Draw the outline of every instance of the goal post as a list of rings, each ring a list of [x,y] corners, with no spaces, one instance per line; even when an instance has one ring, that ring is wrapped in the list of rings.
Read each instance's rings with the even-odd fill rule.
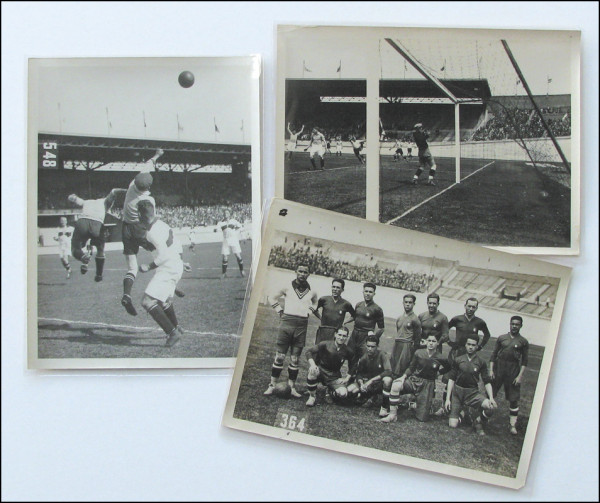
[[[385,38],[386,42],[393,48],[427,80],[435,85],[446,97],[454,106],[455,152],[455,177],[456,183],[460,183],[461,177],[460,171],[461,161],[460,128],[460,101],[447,87],[445,84],[429,71],[415,58],[408,51],[401,43],[390,38]]]

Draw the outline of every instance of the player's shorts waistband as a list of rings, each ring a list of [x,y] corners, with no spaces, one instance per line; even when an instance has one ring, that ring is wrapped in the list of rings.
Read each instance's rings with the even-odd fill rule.
[[[320,325],[319,328],[323,328],[337,330],[339,327],[323,325]]]
[[[308,316],[305,317],[301,316],[294,315],[288,314],[284,312],[282,315],[282,320],[285,321],[295,322],[299,323],[308,321]]]
[[[479,390],[479,388],[478,386],[470,387],[466,387],[460,386],[455,383],[455,385],[454,387],[458,389],[468,391]]]
[[[375,330],[374,328],[365,328],[355,327],[354,326],[353,331],[362,332],[376,331]]]
[[[414,343],[413,339],[408,339],[394,338],[395,342],[406,343],[414,344],[412,343]]]

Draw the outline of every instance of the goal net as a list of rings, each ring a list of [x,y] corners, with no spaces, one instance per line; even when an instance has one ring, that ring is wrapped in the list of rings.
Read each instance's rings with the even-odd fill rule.
[[[453,182],[459,183],[490,164],[513,166],[517,169],[533,169],[537,175],[570,188],[571,124],[571,94],[552,94],[552,75],[526,75],[521,70],[516,56],[512,54],[508,44],[499,39],[452,39],[411,40],[381,39],[380,46],[381,78],[380,83],[380,117],[385,134],[380,149],[382,179],[385,184],[385,171],[395,167],[417,168],[416,146],[412,140],[413,125],[420,122],[429,134],[429,146],[438,168],[438,176],[454,176]],[[408,147],[412,147],[412,156],[407,155]],[[398,146],[404,156],[397,156]],[[529,87],[528,78],[533,82]]]

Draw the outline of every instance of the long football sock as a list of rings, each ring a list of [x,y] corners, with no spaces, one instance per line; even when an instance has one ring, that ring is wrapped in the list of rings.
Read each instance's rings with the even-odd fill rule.
[[[271,377],[275,379],[276,380],[280,376],[283,369],[283,363],[280,364],[276,362],[273,362],[271,372]]]
[[[135,281],[136,275],[131,272],[127,272],[123,281],[123,289],[124,295],[132,296],[131,295],[131,293],[133,285]]]
[[[244,268],[244,263],[242,258],[240,257],[242,256],[236,256],[237,261],[240,272],[243,272]]]
[[[224,257],[223,257],[222,264],[222,274],[225,274],[227,270],[228,266],[228,258]]]
[[[419,167],[414,175],[414,179],[418,179],[423,171],[424,170],[420,167]]]
[[[163,309],[160,305],[156,304],[150,308],[148,312],[157,323],[163,330],[167,335],[171,335],[175,331],[175,327],[167,316]]]
[[[386,410],[390,410],[391,403],[390,396],[390,392],[385,390],[383,392],[382,407],[386,409]]]
[[[96,266],[96,275],[98,276],[102,276],[105,262],[105,257],[100,257],[96,256],[95,260]]]
[[[297,364],[290,363],[288,367],[288,376],[289,380],[295,382],[297,379],[299,371],[299,368]]]
[[[177,327],[178,325],[178,321],[175,313],[173,304],[169,304],[168,307],[163,307],[163,310],[166,315],[173,325],[173,326]]]

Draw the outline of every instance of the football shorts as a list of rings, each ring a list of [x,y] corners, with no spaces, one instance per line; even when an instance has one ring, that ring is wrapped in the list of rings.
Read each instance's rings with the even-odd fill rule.
[[[321,157],[323,157],[326,151],[326,150],[325,146],[321,145],[312,145],[309,150],[310,155],[311,159],[316,154]]]
[[[455,385],[452,392],[451,403],[451,409],[449,417],[453,419],[458,419],[460,416],[460,411],[466,407],[471,407],[477,410],[481,409],[482,405],[486,398],[480,391],[479,388],[465,388]]]
[[[224,255],[229,255],[230,253],[237,254],[237,255],[241,254],[241,248],[238,240],[234,241],[233,240],[229,242],[225,239],[222,244],[221,254]]]
[[[308,318],[293,316],[284,314],[280,324],[276,343],[278,352],[286,354],[289,348],[290,350],[290,354],[294,356],[299,356],[306,343],[306,337],[308,321]]]
[[[149,244],[146,239],[147,230],[139,222],[131,223],[123,222],[122,227],[123,254],[128,255],[137,255],[140,246],[147,247]]]
[[[183,262],[180,260],[170,260],[157,268],[155,273],[146,288],[145,293],[151,297],[164,303],[174,295],[175,288],[183,273]]]

